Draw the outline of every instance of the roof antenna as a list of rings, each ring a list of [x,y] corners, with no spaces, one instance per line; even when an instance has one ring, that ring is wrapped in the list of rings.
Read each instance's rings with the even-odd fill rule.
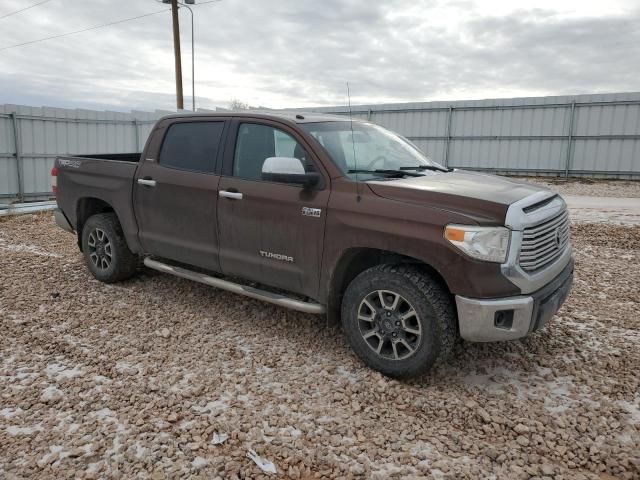
[[[356,154],[354,134],[351,104],[349,83],[347,80],[346,84],[347,88],[348,100],[348,104],[350,124],[352,145],[354,160],[354,165],[356,184],[356,197],[358,202],[361,200],[359,183],[358,176],[357,156]]]

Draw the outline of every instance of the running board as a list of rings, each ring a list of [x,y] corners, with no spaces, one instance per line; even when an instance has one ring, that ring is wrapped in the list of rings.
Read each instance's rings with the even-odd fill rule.
[[[163,272],[225,290],[252,298],[260,300],[290,309],[313,314],[322,314],[326,312],[326,308],[322,305],[314,302],[306,302],[263,290],[243,285],[207,275],[157,261],[148,257],[144,259],[144,265],[152,269]]]

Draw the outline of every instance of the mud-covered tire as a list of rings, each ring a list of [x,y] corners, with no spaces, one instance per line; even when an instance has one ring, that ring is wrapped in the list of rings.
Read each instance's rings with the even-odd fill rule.
[[[407,378],[416,376],[430,369],[437,361],[447,358],[453,349],[458,336],[455,311],[450,294],[435,280],[415,266],[402,264],[392,265],[387,264],[373,267],[361,273],[349,284],[343,297],[341,313],[343,329],[350,344],[358,356],[370,367],[388,376],[396,378]],[[394,294],[400,296],[400,300],[395,300]],[[389,308],[395,305],[395,311]]]
[[[82,240],[83,253],[87,267],[95,278],[106,283],[112,283],[125,280],[131,277],[136,273],[139,262],[138,256],[131,252],[126,242],[122,229],[115,213],[102,213],[91,216],[85,223],[82,230]]]

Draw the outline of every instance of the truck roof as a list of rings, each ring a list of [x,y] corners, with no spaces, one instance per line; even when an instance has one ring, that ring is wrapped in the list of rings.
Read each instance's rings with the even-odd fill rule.
[[[305,123],[342,121],[341,122],[349,121],[351,119],[344,115],[321,114],[317,113],[296,111],[274,111],[252,110],[244,110],[240,111],[194,112],[180,112],[167,115],[161,118],[213,117],[227,117],[232,116],[285,120],[300,124]],[[362,121],[354,118],[353,121]]]

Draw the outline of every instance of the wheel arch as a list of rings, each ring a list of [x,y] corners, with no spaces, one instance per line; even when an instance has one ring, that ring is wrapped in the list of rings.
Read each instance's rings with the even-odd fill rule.
[[[84,197],[77,200],[76,211],[76,223],[77,241],[80,251],[82,251],[82,231],[85,223],[91,216],[102,213],[108,213],[113,212],[120,223],[120,221],[117,214],[112,206],[107,202],[101,199],[93,197]]]
[[[364,247],[354,247],[344,251],[339,258],[332,272],[327,290],[327,312],[330,322],[339,322],[342,298],[349,283],[362,272],[377,265],[386,264],[410,264],[418,268],[442,286],[448,292],[452,292],[444,277],[436,268],[422,260],[387,250]]]

